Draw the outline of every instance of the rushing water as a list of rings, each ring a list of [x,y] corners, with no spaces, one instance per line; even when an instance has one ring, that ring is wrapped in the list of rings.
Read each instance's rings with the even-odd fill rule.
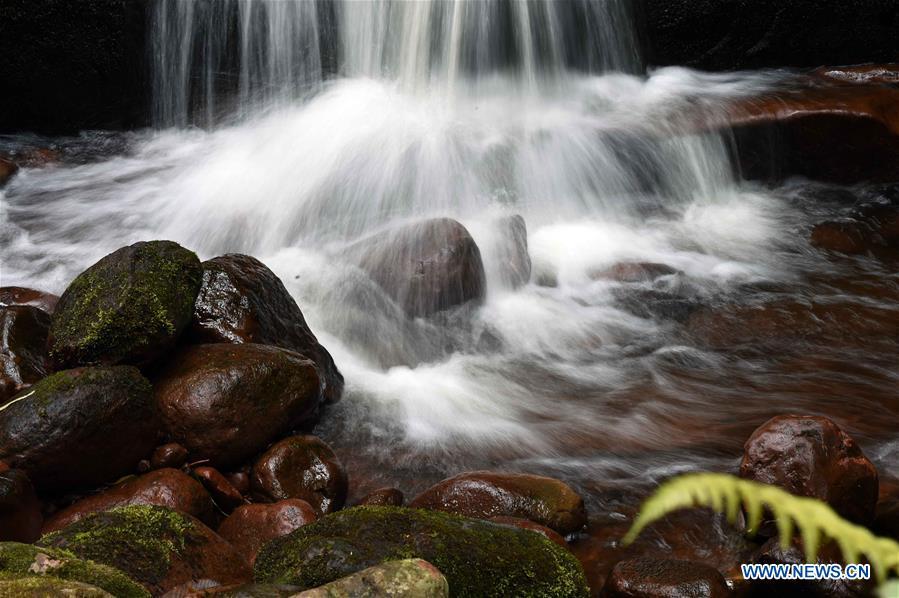
[[[443,474],[484,466],[556,473],[582,487],[594,500],[610,487],[627,487],[687,468],[731,468],[749,431],[774,414],[795,411],[830,414],[856,434],[873,458],[895,476],[897,385],[895,338],[879,338],[878,318],[894,319],[898,283],[872,259],[832,261],[807,244],[809,224],[838,212],[842,203],[822,201],[835,190],[800,182],[772,191],[737,181],[722,135],[697,132],[697,113],[714,120],[728,102],[784,82],[781,73],[703,74],[673,67],[641,75],[626,5],[616,0],[544,1],[325,2],[274,0],[160,0],[154,21],[156,130],[117,135],[88,133],[77,139],[2,138],[7,150],[54,144],[64,157],[58,166],[25,169],[2,191],[3,285],[20,284],[60,292],[76,274],[104,254],[138,240],[172,238],[207,258],[230,251],[257,255],[280,275],[347,379],[347,394],[317,429],[348,461],[356,492],[401,478],[407,490]],[[485,305],[435,320],[411,320],[372,282],[340,257],[342,247],[385,227],[433,216],[452,216],[468,226],[483,253],[489,282]],[[513,213],[525,217],[534,272],[529,285],[512,290],[501,276],[497,219]],[[696,337],[679,313],[697,308],[725,313],[765,305],[788,313],[769,330],[757,321],[734,325],[720,344]],[[624,284],[594,275],[620,262],[662,262],[678,271],[651,281]],[[874,197],[880,190],[854,189],[839,193]],[[805,335],[811,321],[830,324]],[[831,313],[805,312],[822,304]]]

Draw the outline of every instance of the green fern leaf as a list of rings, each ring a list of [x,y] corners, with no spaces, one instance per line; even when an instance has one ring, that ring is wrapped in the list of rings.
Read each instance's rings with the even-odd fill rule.
[[[807,562],[815,562],[820,546],[830,539],[836,541],[841,550],[845,562],[854,563],[863,555],[871,565],[877,579],[882,582],[890,572],[899,573],[899,543],[889,538],[877,537],[865,528],[851,523],[840,517],[825,503],[817,499],[795,496],[777,487],[739,478],[728,474],[699,473],[680,476],[665,483],[644,503],[631,528],[622,540],[624,545],[631,544],[648,525],[677,510],[693,507],[708,507],[717,512],[725,514],[731,523],[735,521],[741,505],[747,514],[747,528],[750,533],[756,533],[765,507],[774,515],[782,547],[789,547],[795,529],[801,534]]]

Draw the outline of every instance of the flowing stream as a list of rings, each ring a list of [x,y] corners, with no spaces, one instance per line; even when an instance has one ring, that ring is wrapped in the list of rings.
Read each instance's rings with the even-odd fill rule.
[[[466,468],[492,467],[560,475],[585,491],[595,509],[614,488],[626,489],[687,469],[732,469],[751,430],[775,414],[797,412],[828,414],[853,433],[884,474],[897,475],[897,339],[878,336],[878,317],[895,318],[898,281],[871,258],[835,261],[808,246],[809,226],[841,209],[833,194],[874,197],[888,189],[836,189],[797,180],[775,190],[740,182],[728,154],[729,139],[695,122],[719,118],[728,102],[785,83],[786,73],[764,72],[711,75],[674,67],[644,73],[625,0],[421,1],[159,0],[153,22],[155,129],[121,134],[88,131],[76,138],[1,137],[0,150],[52,145],[63,159],[49,168],[26,168],[1,191],[3,282],[61,292],[76,274],[117,247],[147,239],[173,239],[206,259],[229,251],[254,254],[279,274],[347,379],[347,393],[316,429],[347,461],[355,494],[389,483],[411,489]],[[438,216],[456,218],[472,232],[485,262],[489,290],[484,305],[432,320],[411,320],[374,282],[338,256],[347,244],[397,224]],[[525,218],[533,270],[529,284],[513,289],[502,276],[500,219],[516,214]],[[621,282],[596,275],[624,261],[664,264],[675,270],[651,281]],[[697,334],[691,313],[762,313],[717,333],[720,343]],[[823,305],[826,315],[801,309]]]

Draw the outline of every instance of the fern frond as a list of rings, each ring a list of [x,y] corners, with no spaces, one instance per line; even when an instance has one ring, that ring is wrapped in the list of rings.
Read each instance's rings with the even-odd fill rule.
[[[864,527],[853,524],[840,517],[829,505],[817,499],[795,496],[777,487],[739,478],[728,474],[700,473],[680,476],[663,484],[643,505],[631,528],[623,539],[625,545],[631,544],[648,525],[677,510],[693,507],[707,507],[724,514],[733,524],[742,505],[747,514],[747,527],[750,534],[757,532],[765,507],[772,513],[777,524],[781,546],[786,548],[790,545],[794,528],[801,534],[808,563],[815,561],[819,548],[828,539],[834,540],[840,548],[845,563],[854,563],[863,555],[870,564],[878,580],[882,582],[889,572],[899,572],[899,543],[889,538],[877,537]]]

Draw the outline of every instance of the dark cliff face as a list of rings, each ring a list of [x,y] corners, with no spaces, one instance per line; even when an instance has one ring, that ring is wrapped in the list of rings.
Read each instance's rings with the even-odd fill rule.
[[[772,67],[811,67],[829,64],[851,64],[899,60],[899,0],[631,0],[638,4],[639,24],[647,64],[654,66],[683,65],[708,70],[733,70]]]
[[[71,133],[90,128],[116,129],[131,128],[148,124],[149,89],[146,41],[147,8],[151,0],[1,0],[0,9],[0,132],[32,131],[51,134]]]

